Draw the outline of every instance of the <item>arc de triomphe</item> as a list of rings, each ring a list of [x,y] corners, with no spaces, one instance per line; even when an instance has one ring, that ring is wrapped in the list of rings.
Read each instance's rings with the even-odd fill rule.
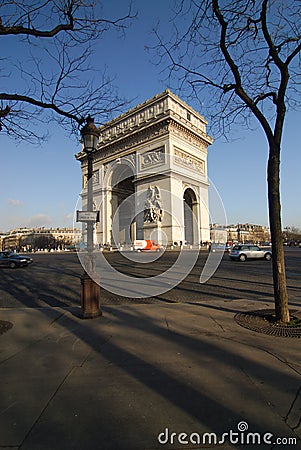
[[[93,157],[93,196],[95,209],[100,211],[100,220],[95,227],[96,243],[116,245],[132,242],[136,239],[154,239],[167,245],[184,242],[195,245],[210,240],[208,199],[207,160],[207,148],[214,141],[206,132],[206,120],[178,97],[167,90],[100,127],[100,137],[98,147]],[[83,151],[75,156],[81,163],[83,182],[82,201],[84,210],[86,201],[87,158]]]

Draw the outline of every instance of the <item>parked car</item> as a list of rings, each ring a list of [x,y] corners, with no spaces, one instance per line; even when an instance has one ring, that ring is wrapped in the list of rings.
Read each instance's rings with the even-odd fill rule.
[[[255,245],[249,244],[238,244],[233,247],[229,255],[231,259],[231,260],[235,260],[243,262],[247,260],[248,259],[264,259],[268,261],[272,259],[272,253],[270,249],[262,249],[259,247]]]
[[[18,254],[10,251],[2,251],[4,252],[0,252],[0,267],[6,267],[13,268],[27,266],[33,262],[33,261],[30,257],[21,255]]]

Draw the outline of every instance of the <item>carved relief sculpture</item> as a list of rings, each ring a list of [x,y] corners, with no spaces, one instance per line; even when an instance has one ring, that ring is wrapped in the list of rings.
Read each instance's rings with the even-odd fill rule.
[[[144,207],[144,222],[157,223],[162,221],[163,216],[163,212],[159,188],[156,186],[150,186],[147,191],[147,196]]]
[[[163,164],[165,161],[164,147],[151,151],[145,153],[140,156],[140,166],[141,170],[145,169],[151,166]]]
[[[190,170],[191,170],[202,173],[202,175],[205,171],[205,165],[204,161],[192,156],[187,153],[183,151],[178,149],[175,146],[174,150],[175,158],[175,163],[184,167]]]

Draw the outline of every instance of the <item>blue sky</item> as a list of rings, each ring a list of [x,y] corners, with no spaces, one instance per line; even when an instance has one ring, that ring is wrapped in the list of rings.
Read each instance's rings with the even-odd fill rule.
[[[81,186],[81,174],[80,165],[73,156],[80,148],[79,143],[72,139],[56,124],[48,124],[49,141],[38,147],[25,143],[17,144],[0,133],[1,170],[0,185],[0,231],[4,231],[20,226],[73,226],[73,216]],[[236,130],[228,137],[234,140],[228,144],[218,139],[209,149],[208,163],[210,179],[217,189],[223,201],[229,223],[245,222],[268,225],[266,186],[267,144],[262,131],[258,128],[253,131],[244,129]],[[117,37],[115,33],[109,32],[97,45],[95,62],[99,69],[106,65],[110,74],[115,77],[115,83],[118,87],[120,95],[133,100],[131,107],[142,102],[169,87],[163,79],[161,69],[152,62],[152,54],[146,51],[145,47],[155,43],[151,31],[160,19],[161,28],[167,32],[170,28],[171,7],[174,0],[155,1],[135,0],[139,16],[127,31],[125,38]],[[301,185],[301,159],[299,129],[301,122],[301,112],[290,112],[287,116],[283,142],[281,174],[282,207],[283,225],[301,227],[300,201]],[[123,13],[127,2],[119,0],[112,0],[106,4],[109,12]],[[14,52],[14,45],[11,40],[9,52]],[[210,123],[207,129],[210,135]],[[200,113],[206,116],[205,110]]]

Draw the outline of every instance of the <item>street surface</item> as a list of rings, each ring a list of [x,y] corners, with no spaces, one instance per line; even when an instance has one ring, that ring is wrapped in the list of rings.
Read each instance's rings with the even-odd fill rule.
[[[0,420],[0,449],[31,450],[83,450],[99,448],[103,450],[126,450],[186,448],[177,441],[164,440],[168,429],[168,436],[200,435],[200,444],[189,448],[211,448],[221,441],[223,449],[300,448],[301,429],[300,420],[301,397],[300,386],[300,340],[272,336],[250,330],[233,321],[234,313],[273,307],[271,262],[262,261],[232,262],[226,254],[215,275],[205,284],[198,283],[208,252],[202,252],[195,267],[183,282],[169,292],[142,300],[117,296],[102,289],[101,295],[103,316],[98,320],[82,320],[74,309],[65,306],[79,306],[82,268],[76,254],[33,254],[34,264],[22,269],[1,269],[0,287],[1,320],[13,325],[0,339],[1,371]],[[137,278],[136,286],[169,268],[179,256],[176,252],[167,252],[151,264],[152,254],[135,254],[134,262],[116,253],[107,254],[108,261],[119,271]],[[301,249],[287,248],[286,254],[290,302],[292,309],[301,305]],[[271,438],[268,443],[258,440],[248,446],[246,438],[252,436]],[[240,436],[242,445],[237,445],[238,441],[218,440],[233,433],[233,437]],[[183,263],[177,270],[179,274],[187,269]],[[201,439],[212,435],[217,436],[215,441]]]
[[[244,263],[230,261],[228,254],[224,255],[220,265],[213,277],[204,284],[199,284],[199,277],[208,255],[207,251],[202,251],[194,268],[184,281],[168,292],[149,298],[142,299],[132,298],[126,298],[101,289],[101,304],[106,305],[115,305],[129,303],[187,302],[207,305],[211,302],[223,300],[225,303],[243,299],[251,302],[264,301],[268,307],[273,307],[272,266],[271,262],[251,260]],[[13,269],[0,269],[0,307],[43,307],[48,306],[57,307],[76,306],[80,304],[81,277],[83,269],[75,253],[39,253],[30,255],[35,262],[28,267]],[[131,262],[126,258],[117,253],[112,253],[105,254],[109,262],[120,272],[138,277],[152,277],[167,270],[174,263],[178,256],[178,252],[165,252],[157,261],[147,263],[147,257],[151,260],[154,256],[143,254],[136,254],[136,261]],[[287,283],[291,308],[301,305],[301,248],[286,248]]]

